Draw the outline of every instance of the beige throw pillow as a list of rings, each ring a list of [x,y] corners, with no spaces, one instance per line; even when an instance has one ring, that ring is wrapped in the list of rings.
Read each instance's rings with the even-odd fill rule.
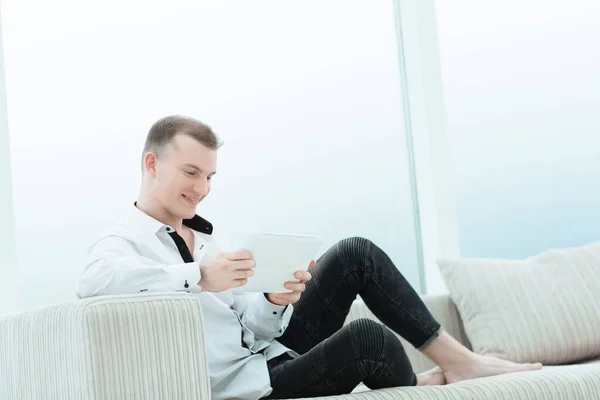
[[[524,260],[482,259],[439,259],[438,264],[450,294],[463,320],[465,331],[476,353],[495,356],[518,362],[541,362],[547,364],[562,364],[600,356],[600,242],[576,248],[548,251]]]

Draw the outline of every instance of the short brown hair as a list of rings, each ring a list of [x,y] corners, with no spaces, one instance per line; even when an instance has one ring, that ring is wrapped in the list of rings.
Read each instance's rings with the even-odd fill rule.
[[[214,150],[218,149],[222,144],[217,136],[209,126],[193,118],[177,115],[173,115],[162,118],[154,123],[150,129],[146,139],[142,157],[148,152],[151,151],[157,154],[179,134],[189,135],[207,147]]]

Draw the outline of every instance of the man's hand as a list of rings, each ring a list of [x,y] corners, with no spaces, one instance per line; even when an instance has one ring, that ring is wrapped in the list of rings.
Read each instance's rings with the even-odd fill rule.
[[[285,293],[271,293],[267,294],[267,299],[272,303],[277,305],[286,306],[297,302],[306,288],[306,283],[311,280],[312,277],[309,271],[297,271],[294,276],[300,282],[286,282],[285,287],[290,290],[293,290],[293,292]],[[308,269],[314,267],[315,263],[313,260]]]
[[[201,274],[201,279],[198,283],[202,290],[208,292],[220,292],[245,285],[249,277],[254,274],[255,261],[251,252],[244,250],[239,251],[223,253],[218,255],[216,259],[200,266]]]

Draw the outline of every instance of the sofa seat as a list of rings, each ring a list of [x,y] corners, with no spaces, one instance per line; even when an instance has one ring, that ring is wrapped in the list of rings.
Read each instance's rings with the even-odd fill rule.
[[[211,397],[203,329],[202,307],[194,295],[179,293],[146,293],[131,295],[98,297],[31,309],[0,318],[0,399],[38,400],[43,399],[78,400],[159,400],[207,400]],[[472,399],[483,400],[600,400],[600,359],[567,366],[547,366],[542,370],[477,379],[444,386],[408,387],[374,390],[359,386],[352,394],[326,397],[321,399],[378,400],[427,400]],[[423,301],[446,330],[468,347],[460,318],[449,296],[424,296]],[[416,373],[432,368],[433,363],[404,341],[403,343]],[[353,306],[347,322],[359,318],[375,318],[359,299]]]
[[[351,396],[352,400],[427,400],[431,399],[448,400],[542,400],[591,400],[600,399],[600,359],[579,364],[560,366],[546,366],[540,371],[508,374],[492,377],[482,378],[465,381],[450,385],[440,386],[382,389],[371,391],[362,384]],[[330,396],[326,399],[336,399],[349,398],[345,396]]]

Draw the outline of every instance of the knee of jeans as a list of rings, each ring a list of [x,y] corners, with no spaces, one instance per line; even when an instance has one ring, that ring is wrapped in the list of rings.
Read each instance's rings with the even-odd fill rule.
[[[371,266],[364,262],[366,260],[372,244],[371,240],[361,237],[352,237],[341,240],[338,244],[339,253],[346,264],[356,265],[362,268],[367,268]]]
[[[362,360],[372,360],[379,361],[383,353],[385,345],[387,328],[381,324],[373,320],[364,318],[349,322],[348,327],[352,335],[352,340],[354,347],[355,355]]]

